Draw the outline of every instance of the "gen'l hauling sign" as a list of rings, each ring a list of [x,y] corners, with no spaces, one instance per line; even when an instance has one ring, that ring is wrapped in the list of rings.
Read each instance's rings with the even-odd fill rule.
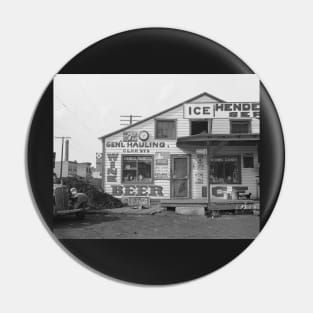
[[[187,103],[184,106],[184,118],[193,119],[198,119],[221,118],[260,118],[260,104],[252,102],[251,103],[231,102],[227,102],[225,103],[201,103],[197,104]]]

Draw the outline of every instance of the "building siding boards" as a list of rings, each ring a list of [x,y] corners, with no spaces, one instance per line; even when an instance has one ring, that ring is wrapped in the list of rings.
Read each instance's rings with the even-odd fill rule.
[[[157,152],[169,152],[171,155],[176,154],[191,154],[191,171],[190,175],[191,185],[191,196],[194,200],[203,198],[202,187],[207,185],[207,160],[205,155],[202,173],[203,175],[203,184],[197,183],[197,171],[193,169],[193,162],[196,162],[197,157],[195,149],[181,149],[176,146],[176,140],[155,139],[155,119],[168,119],[176,121],[176,133],[177,137],[190,136],[190,119],[184,118],[184,108],[183,104],[166,112],[162,113],[134,126],[127,129],[127,131],[134,131],[139,132],[143,130],[147,131],[149,135],[148,143],[154,141],[165,142],[165,148],[138,148],[138,151],[131,151],[126,148],[112,148],[107,146],[107,142],[118,142],[123,141],[123,134],[124,130],[114,133],[110,136],[102,138],[104,155],[103,162],[103,186],[105,192],[112,193],[112,186],[117,185],[121,185],[122,169],[122,155],[128,155],[137,154],[144,155],[146,154],[153,155]],[[258,174],[257,159],[257,150],[256,146],[243,147],[237,146],[235,147],[224,147],[217,155],[239,155],[241,160],[241,175],[242,179],[241,184],[235,186],[247,186],[250,193],[252,193],[252,198],[257,198],[257,190],[256,177]],[[230,134],[230,120],[226,118],[224,119],[214,119],[212,125],[212,134]],[[153,185],[161,186],[163,189],[163,197],[150,197],[153,199],[169,199],[171,196],[170,180],[154,180]],[[118,154],[113,167],[116,171],[116,182],[108,181],[108,170],[112,165],[108,154]],[[255,165],[254,168],[243,168],[242,157],[243,153],[253,153]],[[259,133],[259,119],[251,119],[251,131],[254,135]],[[217,102],[207,96],[203,96],[189,103]]]

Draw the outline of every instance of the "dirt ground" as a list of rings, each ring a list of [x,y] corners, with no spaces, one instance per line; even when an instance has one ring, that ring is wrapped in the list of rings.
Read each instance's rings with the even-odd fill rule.
[[[179,215],[173,212],[168,211],[152,215],[137,215],[115,214],[89,214],[81,221],[74,217],[68,216],[62,218],[55,221],[54,230],[55,235],[60,239],[161,239],[252,239],[256,237],[259,231],[259,217],[252,215],[225,215],[213,219],[203,216],[195,216]]]

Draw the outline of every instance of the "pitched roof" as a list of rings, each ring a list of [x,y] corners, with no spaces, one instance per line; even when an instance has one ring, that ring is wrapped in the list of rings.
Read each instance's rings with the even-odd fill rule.
[[[124,131],[132,127],[140,124],[145,122],[150,119],[152,119],[160,115],[177,108],[182,105],[186,103],[192,102],[199,98],[206,96],[210,98],[215,101],[220,102],[224,102],[224,101],[206,92],[204,92],[194,97],[176,105],[169,108],[165,110],[153,115],[139,121],[135,123],[119,129],[115,131],[105,135],[98,138],[99,139],[101,140],[113,135],[122,131]]]

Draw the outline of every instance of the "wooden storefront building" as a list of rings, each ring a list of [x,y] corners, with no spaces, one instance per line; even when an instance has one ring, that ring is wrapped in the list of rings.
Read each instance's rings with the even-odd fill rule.
[[[160,203],[164,206],[173,206],[196,205],[209,206],[219,204],[244,203],[248,201],[255,202],[259,201],[259,166],[258,149],[260,129],[260,103],[242,102],[226,102],[207,93],[203,93],[195,97],[157,114],[109,134],[100,138],[103,144],[102,159],[102,183],[104,191],[122,199],[130,204],[140,202],[146,205]]]

